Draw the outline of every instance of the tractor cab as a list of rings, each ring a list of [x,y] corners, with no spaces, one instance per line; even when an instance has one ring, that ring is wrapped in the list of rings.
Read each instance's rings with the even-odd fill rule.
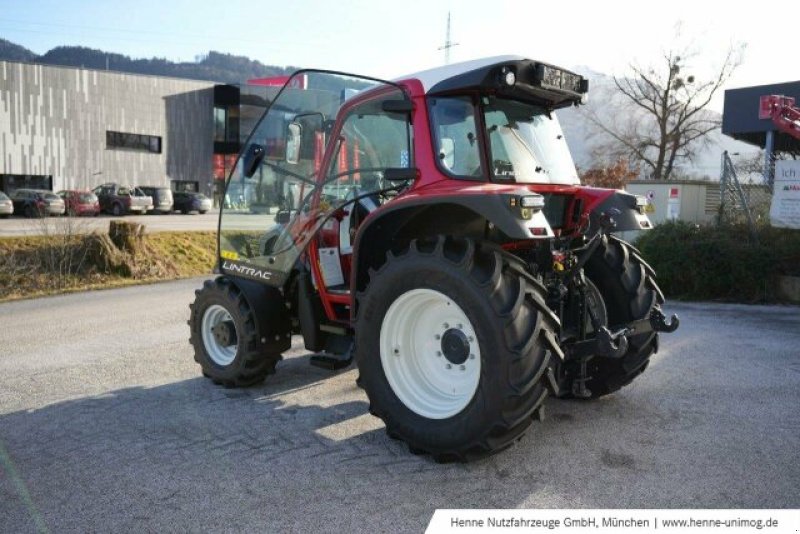
[[[410,111],[410,101],[402,88],[389,82],[327,72],[303,71],[294,75],[276,97],[250,136],[228,181],[227,191],[235,190],[238,198],[221,210],[219,238],[220,268],[222,273],[253,279],[277,287],[284,286],[301,256],[309,258],[314,286],[328,297],[325,301],[332,316],[345,315],[349,303],[349,277],[355,232],[360,222],[395,194],[407,182],[412,161]],[[275,209],[255,209],[267,198],[276,199]]]
[[[290,78],[269,106],[251,134],[228,181],[219,232],[220,272],[283,288],[302,256],[329,320],[348,321],[353,280],[353,245],[361,223],[374,211],[412,186],[418,191],[438,182],[445,184],[444,196],[458,195],[472,183],[501,183],[498,195],[525,196],[520,184],[578,185],[579,181],[554,109],[582,101],[587,87],[584,78],[548,65],[513,57],[500,57],[427,71],[391,82],[324,71],[300,71]],[[553,236],[552,228],[543,214],[530,215],[541,238]],[[463,214],[447,209],[438,214],[457,222]],[[263,208],[268,199],[275,206]],[[486,194],[478,188],[473,193]]]

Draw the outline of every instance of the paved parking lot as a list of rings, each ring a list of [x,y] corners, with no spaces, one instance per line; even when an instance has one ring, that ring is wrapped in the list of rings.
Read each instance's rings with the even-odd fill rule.
[[[188,345],[187,306],[200,279],[0,304],[0,530],[8,532],[77,531],[421,531],[436,507],[800,507],[800,308],[669,303],[683,318],[679,332],[665,337],[652,367],[629,389],[594,403],[549,400],[547,421],[534,427],[517,445],[495,457],[469,465],[438,465],[426,457],[412,456],[401,444],[386,437],[381,422],[367,414],[366,396],[355,385],[355,369],[332,374],[309,366],[299,338],[276,374],[259,387],[242,390],[220,389],[199,376]]]

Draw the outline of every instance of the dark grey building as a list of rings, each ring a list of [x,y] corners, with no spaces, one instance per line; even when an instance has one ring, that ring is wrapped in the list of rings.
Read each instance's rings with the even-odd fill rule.
[[[213,193],[214,113],[214,83],[162,77],[4,61],[0,61],[0,189],[8,192],[21,187],[90,189],[104,182],[117,182],[129,185],[171,185],[175,188],[195,188],[208,194]]]

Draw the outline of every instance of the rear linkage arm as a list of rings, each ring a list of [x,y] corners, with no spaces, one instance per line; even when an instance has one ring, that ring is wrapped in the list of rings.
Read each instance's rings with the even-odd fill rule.
[[[669,323],[661,310],[657,307],[652,310],[648,318],[636,321],[619,328],[610,329],[599,324],[592,311],[585,303],[584,297],[584,307],[589,316],[596,334],[593,339],[586,339],[583,332],[579,341],[570,345],[567,351],[568,358],[584,361],[592,356],[603,356],[611,358],[621,358],[626,354],[629,346],[628,336],[652,331],[669,333],[675,331],[680,323],[677,315],[673,315]],[[610,212],[601,214],[599,221],[599,229],[586,245],[577,251],[577,260],[571,268],[563,275],[563,283],[568,284],[575,281],[579,288],[583,287],[582,276],[582,269],[599,246],[604,235],[609,235],[616,226],[614,216],[621,213],[614,207]]]

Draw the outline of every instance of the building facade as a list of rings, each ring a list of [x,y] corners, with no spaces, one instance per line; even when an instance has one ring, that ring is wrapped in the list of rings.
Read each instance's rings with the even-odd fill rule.
[[[214,152],[214,82],[208,82],[77,68],[0,61],[0,189],[8,193],[23,186],[50,189],[90,189],[104,182],[116,182],[128,185],[153,185],[170,186],[174,189],[193,189],[212,195],[215,187],[212,161]]]

